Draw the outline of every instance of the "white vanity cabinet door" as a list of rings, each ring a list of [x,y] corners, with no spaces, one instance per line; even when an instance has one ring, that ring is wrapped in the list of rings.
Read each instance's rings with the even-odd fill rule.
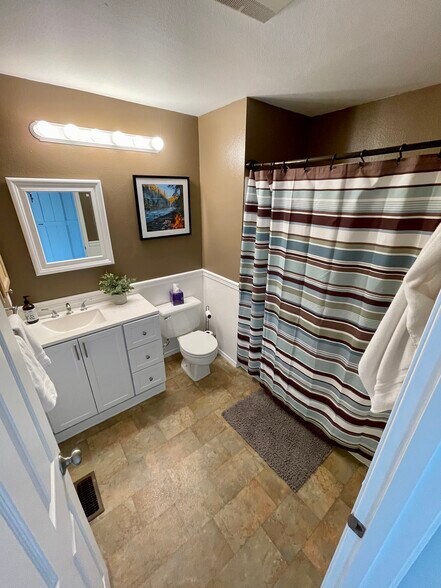
[[[98,411],[101,412],[134,396],[134,392],[122,327],[118,326],[79,338],[81,351],[89,378]]]
[[[55,408],[47,414],[54,432],[57,433],[74,425],[96,414],[97,410],[85,368],[79,348],[78,340],[73,340],[44,349],[52,362],[46,369],[57,390],[57,400]]]

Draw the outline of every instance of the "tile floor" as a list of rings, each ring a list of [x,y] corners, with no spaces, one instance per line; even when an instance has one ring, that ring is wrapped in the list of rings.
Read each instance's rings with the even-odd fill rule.
[[[334,450],[322,465],[297,493],[293,492],[222,418],[221,411],[258,389],[258,384],[241,370],[232,367],[219,356],[213,364],[213,374],[195,384],[180,370],[180,356],[174,356],[166,361],[167,389],[164,393],[61,444],[64,453],[77,446],[83,450],[83,464],[70,471],[74,481],[94,469],[106,511],[92,522],[92,529],[108,564],[113,588],[206,587],[212,588],[239,587],[312,588],[320,585],[367,469],[343,450]]]

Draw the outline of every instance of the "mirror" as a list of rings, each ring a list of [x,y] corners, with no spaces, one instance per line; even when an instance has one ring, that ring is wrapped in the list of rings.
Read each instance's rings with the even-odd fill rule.
[[[66,180],[6,178],[35,269],[37,275],[69,271],[114,263],[100,180]]]

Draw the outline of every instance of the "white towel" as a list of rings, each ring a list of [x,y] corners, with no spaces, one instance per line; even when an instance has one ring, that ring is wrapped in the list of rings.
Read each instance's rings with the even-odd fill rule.
[[[398,395],[436,299],[441,290],[441,225],[439,225],[426,244],[405,277],[402,284],[369,344],[359,364],[359,375],[371,399],[371,412],[378,413],[392,409]]]
[[[14,335],[24,359],[26,366],[41,402],[46,413],[47,413],[55,407],[57,397],[57,393],[54,385],[45,370],[37,359],[31,347],[27,341],[19,335]]]
[[[33,351],[37,359],[43,367],[48,367],[51,363],[51,361],[40,344],[33,335],[30,328],[23,321],[20,316],[14,314],[9,317],[10,324],[12,329],[15,334],[21,337],[29,344]]]

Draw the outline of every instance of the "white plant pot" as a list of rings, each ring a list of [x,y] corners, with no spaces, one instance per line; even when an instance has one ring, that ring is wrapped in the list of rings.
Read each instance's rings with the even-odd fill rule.
[[[125,293],[123,294],[116,294],[111,296],[112,300],[115,303],[113,304],[120,305],[125,304],[127,301],[127,294]]]

